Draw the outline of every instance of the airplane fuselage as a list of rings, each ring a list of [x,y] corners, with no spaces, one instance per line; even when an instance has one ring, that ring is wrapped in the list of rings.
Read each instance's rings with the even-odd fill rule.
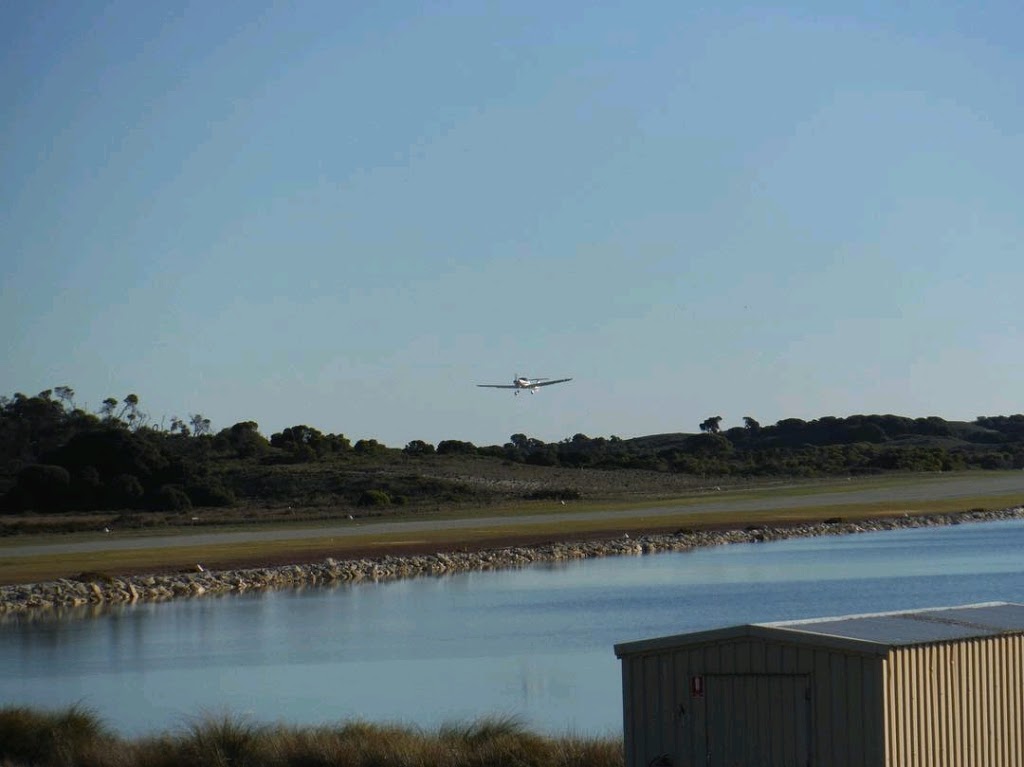
[[[517,396],[520,390],[528,390],[532,393],[536,393],[537,388],[544,386],[571,381],[571,378],[556,379],[544,378],[539,378],[533,379],[516,375],[512,380],[512,384],[477,384],[478,387],[491,388],[513,389]]]

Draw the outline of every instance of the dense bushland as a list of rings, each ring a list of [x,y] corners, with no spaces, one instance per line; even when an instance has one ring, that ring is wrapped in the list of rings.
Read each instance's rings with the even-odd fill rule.
[[[516,433],[505,444],[479,447],[469,442],[447,438],[436,445],[415,439],[403,448],[391,448],[373,439],[350,440],[343,434],[327,434],[307,425],[295,425],[265,438],[254,421],[243,421],[213,433],[210,420],[198,414],[157,426],[141,410],[138,395],[107,399],[97,414],[75,407],[73,389],[63,386],[31,396],[0,397],[0,510],[11,512],[115,511],[187,513],[194,507],[228,507],[237,503],[340,507],[372,511],[394,506],[476,503],[494,499],[500,492],[443,470],[469,458],[501,464],[617,470],[632,469],[708,477],[824,476],[904,471],[1024,468],[1024,415],[978,417],[972,423],[885,415],[786,419],[765,427],[748,415],[743,426],[722,430],[720,415],[700,422],[698,433],[677,432],[630,439],[576,435],[553,444]],[[579,498],[578,488],[530,488],[506,491],[503,499]]]
[[[473,723],[446,725],[430,732],[410,727],[355,722],[305,728],[283,725],[262,725],[226,716],[206,716],[177,732],[130,739],[115,736],[93,713],[78,707],[53,712],[19,707],[0,708],[0,764],[16,767],[177,767],[189,765],[248,767],[380,767],[384,765],[407,765],[411,767],[620,767],[624,762],[620,737],[543,736],[529,732],[514,719],[483,719]]]

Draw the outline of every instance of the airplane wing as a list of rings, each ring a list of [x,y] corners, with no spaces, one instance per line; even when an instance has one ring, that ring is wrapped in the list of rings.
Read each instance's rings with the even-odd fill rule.
[[[478,384],[477,387],[488,388],[515,389],[518,387],[511,385],[500,385],[482,384]]]
[[[544,380],[534,384],[536,386],[546,386],[569,381],[574,380],[571,378],[566,378],[562,379]]]

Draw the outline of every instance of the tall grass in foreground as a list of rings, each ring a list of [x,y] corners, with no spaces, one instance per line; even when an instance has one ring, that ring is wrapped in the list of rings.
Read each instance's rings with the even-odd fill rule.
[[[93,713],[79,706],[51,712],[21,707],[0,707],[0,767],[472,767],[623,767],[622,743],[618,737],[547,736],[528,732],[515,718],[486,718],[467,724],[447,724],[432,732],[405,726],[356,722],[314,727],[252,724],[229,716],[207,716],[177,731],[131,739],[114,736]]]

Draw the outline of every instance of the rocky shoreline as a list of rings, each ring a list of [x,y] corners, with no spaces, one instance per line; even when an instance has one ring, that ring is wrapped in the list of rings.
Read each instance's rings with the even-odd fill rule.
[[[820,523],[785,526],[751,526],[743,529],[716,531],[681,530],[671,534],[642,535],[611,540],[564,542],[528,547],[511,547],[473,552],[454,552],[400,557],[394,556],[345,560],[327,559],[318,563],[235,570],[115,577],[96,574],[33,584],[0,586],[0,615],[15,615],[96,606],[125,604],[318,585],[444,575],[469,571],[515,568],[542,562],[612,556],[649,554],[736,543],[762,542],[800,537],[845,534],[1024,518],[1024,506],[992,511],[981,510],[848,521],[838,518]]]

